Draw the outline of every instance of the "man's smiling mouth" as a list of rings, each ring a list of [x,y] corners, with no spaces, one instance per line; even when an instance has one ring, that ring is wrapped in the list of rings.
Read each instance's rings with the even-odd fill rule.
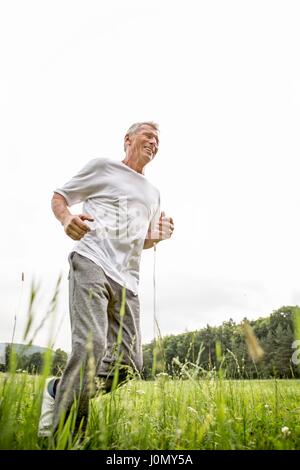
[[[152,147],[145,146],[144,148],[149,152],[152,154],[153,152],[151,148]]]

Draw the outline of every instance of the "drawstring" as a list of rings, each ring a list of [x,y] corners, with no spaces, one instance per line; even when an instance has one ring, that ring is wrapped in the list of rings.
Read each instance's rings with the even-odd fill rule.
[[[154,241],[154,247],[153,266],[153,338],[155,344],[156,338],[156,326],[157,322],[156,305],[156,243]]]
[[[159,371],[162,367],[162,372],[165,372],[165,367],[166,362],[165,353],[164,349],[162,336],[158,322],[157,317],[157,303],[156,280],[156,243],[154,243],[153,269],[153,336],[154,334],[153,342],[153,367],[152,371],[155,375],[157,364],[158,357],[160,357],[161,363],[159,367]]]

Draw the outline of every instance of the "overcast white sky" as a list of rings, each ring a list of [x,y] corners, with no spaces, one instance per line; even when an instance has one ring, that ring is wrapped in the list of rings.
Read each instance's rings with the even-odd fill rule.
[[[161,146],[154,162],[147,168],[146,177],[161,190],[163,210],[175,220],[174,238],[159,244],[157,251],[157,302],[159,323],[163,334],[199,329],[207,324],[215,325],[229,319],[255,318],[269,314],[276,308],[300,303],[299,139],[300,103],[300,5],[298,1],[240,1],[142,0],[86,1],[9,1],[0,3],[0,53],[1,249],[0,342],[10,341],[14,316],[17,312],[16,340],[21,342],[26,316],[30,284],[33,277],[42,282],[35,321],[42,317],[49,302],[60,270],[63,277],[55,329],[62,322],[54,346],[70,350],[67,281],[67,256],[73,244],[51,212],[50,203],[53,189],[64,183],[91,158],[104,156],[119,160],[123,158],[123,136],[129,125],[140,120],[156,120],[161,126]],[[152,284],[153,250],[143,252],[140,289],[143,342],[151,340],[153,333],[153,293]],[[34,343],[45,346],[51,330],[49,321]],[[21,272],[25,274],[24,288],[21,293]]]

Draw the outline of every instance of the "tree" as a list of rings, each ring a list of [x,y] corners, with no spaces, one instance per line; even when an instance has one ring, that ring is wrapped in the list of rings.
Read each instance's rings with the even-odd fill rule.
[[[58,376],[60,376],[66,365],[67,361],[67,353],[64,351],[60,349],[57,349],[55,352],[52,367],[52,374]]]
[[[10,364],[11,350],[11,345],[9,344],[7,344],[5,350],[5,368],[7,372],[9,369]]]
[[[273,376],[290,378],[300,376],[300,368],[292,364],[292,344],[295,337],[295,325],[294,318],[297,312],[299,316],[299,307],[287,306],[272,312],[269,317],[263,318],[248,322],[264,352],[263,358],[256,362],[249,356],[247,346],[242,328],[231,319],[218,327],[207,327],[194,332],[189,332],[178,335],[173,335],[165,337],[162,342],[163,352],[167,372],[172,375],[177,374],[173,366],[173,358],[177,358],[180,364],[184,364],[188,362],[199,365],[202,370],[210,371],[218,367],[216,355],[216,344],[220,343],[224,360],[222,367],[226,370],[226,378],[269,378]],[[150,378],[153,359],[153,343],[143,347],[144,353],[145,378]]]
[[[39,373],[42,371],[43,363],[43,357],[41,353],[40,352],[36,352],[30,356],[29,359],[27,369],[32,373]]]

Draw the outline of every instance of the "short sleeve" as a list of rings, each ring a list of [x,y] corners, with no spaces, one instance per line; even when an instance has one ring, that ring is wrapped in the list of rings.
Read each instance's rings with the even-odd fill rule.
[[[54,190],[54,192],[60,194],[66,199],[68,206],[72,206],[73,205],[84,201],[90,197],[97,189],[99,185],[99,176],[104,163],[104,159],[97,158],[88,162],[80,171],[61,187]]]

